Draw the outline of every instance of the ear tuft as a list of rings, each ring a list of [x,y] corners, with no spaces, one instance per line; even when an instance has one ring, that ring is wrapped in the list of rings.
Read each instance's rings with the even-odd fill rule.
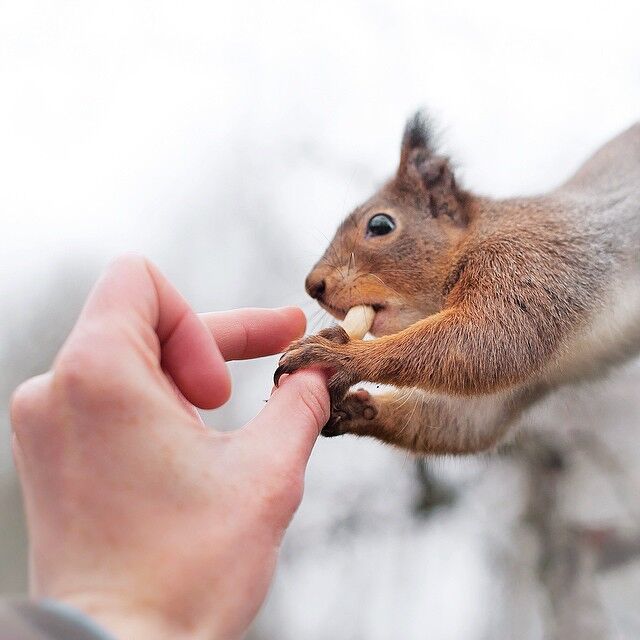
[[[432,121],[423,110],[418,110],[407,122],[403,136],[400,163],[396,176],[396,184],[403,189],[419,195],[424,201],[434,217],[446,217],[458,224],[466,224],[468,220],[466,208],[466,193],[458,187],[454,174],[447,158],[436,154]]]
[[[433,128],[431,120],[424,110],[417,110],[414,114],[406,123],[402,142],[402,150],[403,154],[418,148],[429,149],[433,142]]]
[[[426,157],[434,154],[434,130],[432,122],[425,110],[418,110],[410,117],[406,123],[402,140],[399,168],[398,169],[398,177],[406,173],[410,163],[417,156]]]

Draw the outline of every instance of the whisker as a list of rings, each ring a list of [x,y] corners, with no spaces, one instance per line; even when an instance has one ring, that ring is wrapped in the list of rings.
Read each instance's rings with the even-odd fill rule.
[[[395,293],[398,297],[402,298],[401,294],[395,289],[387,284],[382,278],[377,275],[372,273],[373,274],[368,274],[380,281],[381,284]]]
[[[311,333],[316,333],[323,328],[324,323],[326,318],[326,313],[322,308],[316,316],[313,323],[313,327]]]
[[[399,403],[396,409],[400,409],[405,406],[410,399],[411,399],[415,392],[415,389],[406,389],[402,391],[404,397],[400,398],[399,399]]]
[[[398,432],[399,435],[402,435],[406,429],[407,429],[411,422],[420,401],[420,397],[417,397],[413,408],[405,424]]]
[[[318,229],[314,230],[321,235],[327,243],[327,247],[324,258],[330,266],[340,272],[343,278],[345,278],[341,271],[338,263],[340,260],[340,255],[337,249],[327,236],[323,232]],[[331,263],[331,256],[336,259]],[[327,252],[329,252],[329,256],[327,256]]]

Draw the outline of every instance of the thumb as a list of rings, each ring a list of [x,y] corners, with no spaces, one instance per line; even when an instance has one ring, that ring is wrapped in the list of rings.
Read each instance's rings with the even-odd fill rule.
[[[326,375],[322,370],[311,369],[297,372],[286,377],[274,391],[267,403],[260,413],[246,425],[245,431],[258,441],[261,448],[267,455],[271,452],[286,464],[305,466],[321,429],[330,417],[330,405]]]

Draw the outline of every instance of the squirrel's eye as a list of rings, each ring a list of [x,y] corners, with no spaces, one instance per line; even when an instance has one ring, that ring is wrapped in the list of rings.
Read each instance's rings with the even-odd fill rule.
[[[367,236],[380,236],[385,235],[393,231],[396,226],[395,221],[387,214],[380,213],[373,216],[369,221],[367,225]]]

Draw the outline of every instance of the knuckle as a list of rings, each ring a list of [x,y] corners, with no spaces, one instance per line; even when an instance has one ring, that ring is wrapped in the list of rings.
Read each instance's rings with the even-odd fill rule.
[[[66,349],[60,356],[56,362],[54,368],[55,386],[63,390],[76,390],[85,384],[88,375],[94,368],[93,356],[84,348]]]
[[[105,379],[104,370],[107,365],[104,356],[94,347],[85,342],[63,350],[55,363],[53,371],[53,386],[69,401],[86,395],[95,391],[100,381]]]
[[[29,381],[27,381],[18,386],[13,392],[10,398],[9,407],[11,423],[17,428],[27,420],[29,413],[29,405],[28,394],[25,389]]]
[[[15,431],[22,429],[26,424],[30,422],[33,415],[35,405],[38,399],[37,392],[34,388],[34,378],[31,378],[19,385],[12,393],[9,404],[10,419]]]

